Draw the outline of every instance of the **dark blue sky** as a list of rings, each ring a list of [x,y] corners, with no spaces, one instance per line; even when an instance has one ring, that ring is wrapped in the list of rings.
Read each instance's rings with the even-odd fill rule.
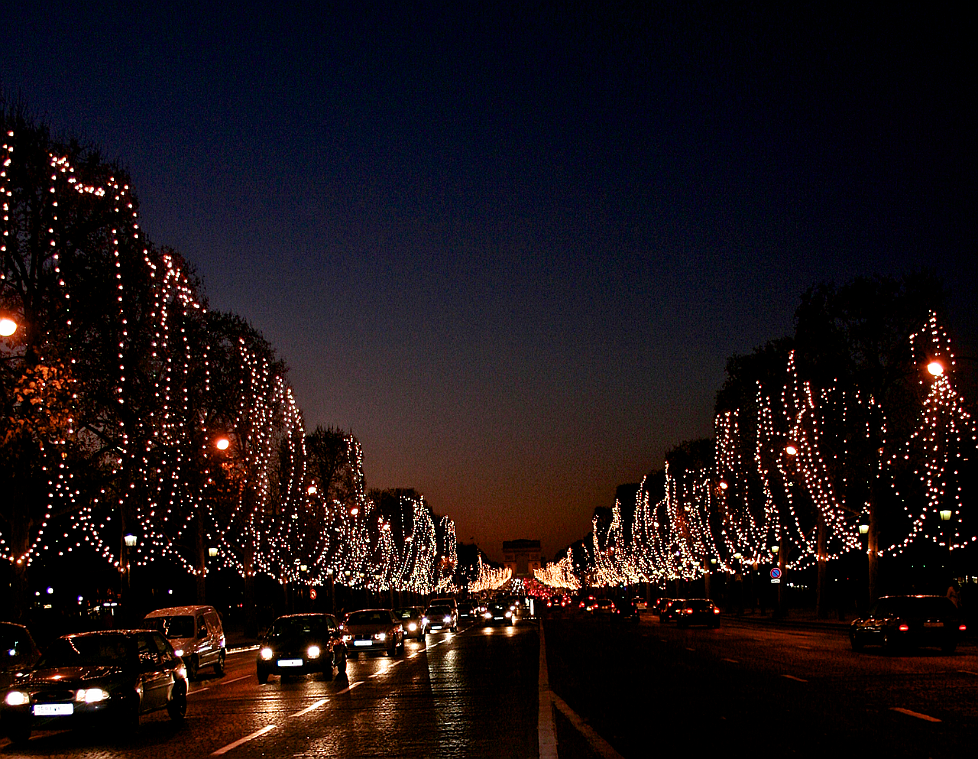
[[[130,169],[150,239],[177,248],[198,268],[212,307],[237,312],[261,330],[285,360],[307,423],[351,428],[364,445],[367,487],[415,487],[496,559],[506,538],[540,538],[548,555],[587,532],[594,506],[612,506],[615,485],[641,479],[674,443],[711,433],[712,406],[728,357],[788,333],[802,291],[819,280],[847,281],[857,275],[898,275],[927,264],[946,279],[961,353],[978,355],[972,293],[975,282],[975,56],[969,19],[925,5],[908,12],[889,5],[835,12],[777,4],[675,3],[605,7],[606,3],[365,4],[209,7],[94,2],[5,4],[0,12],[0,84],[9,95],[20,91],[57,131],[87,136]]]

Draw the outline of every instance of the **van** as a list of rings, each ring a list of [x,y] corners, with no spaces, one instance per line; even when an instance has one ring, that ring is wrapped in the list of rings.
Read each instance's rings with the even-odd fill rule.
[[[196,680],[200,668],[212,665],[218,677],[224,674],[226,654],[226,643],[221,620],[217,611],[211,606],[182,606],[159,609],[148,613],[143,621],[143,628],[160,631],[164,634],[186,666],[189,679]]]

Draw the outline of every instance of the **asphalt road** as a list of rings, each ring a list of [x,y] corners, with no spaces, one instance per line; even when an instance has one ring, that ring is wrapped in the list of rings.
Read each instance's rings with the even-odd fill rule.
[[[4,739],[0,748],[3,756],[183,759],[223,756],[233,759],[258,757],[536,757],[537,749],[539,639],[535,623],[513,629],[472,627],[458,634],[427,635],[427,644],[408,640],[404,656],[363,655],[349,663],[347,675],[329,680],[318,677],[271,678],[265,686],[257,682],[254,650],[229,656],[225,675],[219,678],[205,671],[191,687],[186,724],[176,725],[163,713],[143,717],[136,737],[122,739],[109,728],[37,731],[27,745],[15,749]]]
[[[624,757],[646,757],[662,751],[697,756],[767,754],[798,756],[853,755],[864,752],[875,756],[958,757],[973,754],[978,712],[978,654],[973,644],[960,645],[956,654],[947,656],[935,649],[891,656],[874,647],[852,653],[843,629],[791,629],[726,619],[720,629],[677,629],[674,623],[660,625],[655,617],[646,615],[639,626],[576,617],[544,622],[551,689]],[[595,756],[585,750],[572,754],[560,750],[561,759]]]

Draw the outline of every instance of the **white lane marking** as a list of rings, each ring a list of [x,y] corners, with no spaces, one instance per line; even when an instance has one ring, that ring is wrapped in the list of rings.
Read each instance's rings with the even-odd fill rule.
[[[786,675],[782,675],[782,677],[796,681],[806,683],[808,682],[808,680],[794,676],[785,674]]]
[[[691,647],[687,647],[684,649],[691,652],[695,652],[696,649]]]
[[[550,693],[554,704],[589,743],[592,749],[603,759],[624,759],[617,751],[578,715],[556,694]]]
[[[205,687],[190,691],[189,691],[187,695],[189,696],[209,690],[209,687]]]
[[[965,670],[959,670],[960,673],[974,676],[978,676],[978,672],[976,672]]]
[[[926,721],[936,723],[942,722],[941,720],[924,714],[901,708],[893,707],[890,710]]]
[[[308,713],[316,710],[328,702],[328,699],[321,699],[310,706],[290,716],[290,718],[300,717]]]
[[[223,747],[213,752],[211,755],[216,756],[222,755],[245,743],[246,743],[276,728],[276,725],[269,725],[256,732]]]
[[[550,689],[546,655],[545,639],[543,625],[539,626],[538,704],[538,753],[539,759],[558,759],[556,738],[552,705],[554,697]]]
[[[228,680],[222,680],[221,683],[222,685],[231,683],[250,678],[251,674],[239,677]]]
[[[338,691],[337,695],[346,694],[354,688],[359,686],[363,681],[357,681],[352,683],[342,690]]]
[[[731,658],[724,658],[723,661],[726,661],[732,663],[739,663],[739,661]]]

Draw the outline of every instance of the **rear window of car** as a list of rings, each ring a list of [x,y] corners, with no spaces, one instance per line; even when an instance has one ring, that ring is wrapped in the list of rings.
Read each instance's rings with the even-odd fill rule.
[[[163,616],[147,618],[144,621],[144,627],[161,632],[169,639],[181,639],[194,638],[196,633],[194,617],[189,615],[182,615],[178,616]]]
[[[370,612],[357,612],[351,613],[348,617],[347,622],[352,625],[363,624],[389,623],[391,620],[389,614],[381,611],[372,611]]]

